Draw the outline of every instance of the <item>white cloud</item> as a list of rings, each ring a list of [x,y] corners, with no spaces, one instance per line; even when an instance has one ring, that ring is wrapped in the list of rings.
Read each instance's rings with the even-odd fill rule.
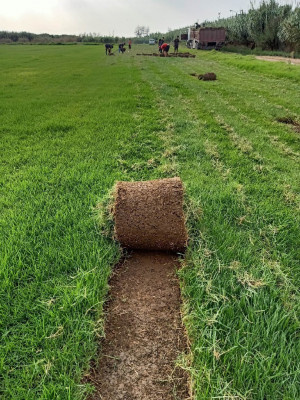
[[[27,0],[23,1],[17,0],[9,1],[1,0],[2,4],[0,6],[0,14],[2,17],[11,18],[12,20],[16,20],[24,16],[28,16],[33,13],[35,14],[47,16],[51,13],[53,9],[58,6],[59,2],[58,0],[49,0],[51,1],[43,0]]]

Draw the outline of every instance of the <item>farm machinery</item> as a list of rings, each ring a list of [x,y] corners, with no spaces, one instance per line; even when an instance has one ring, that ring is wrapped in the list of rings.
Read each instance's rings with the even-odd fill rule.
[[[219,50],[225,44],[226,32],[225,28],[200,27],[200,26],[196,24],[195,27],[188,28],[188,34],[181,34],[181,40],[186,40],[186,44],[188,48],[195,49],[210,50],[214,49]]]

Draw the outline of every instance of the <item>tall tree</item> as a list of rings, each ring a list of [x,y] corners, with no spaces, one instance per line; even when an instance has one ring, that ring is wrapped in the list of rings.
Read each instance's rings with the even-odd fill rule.
[[[291,50],[296,50],[300,49],[300,7],[297,7],[294,11],[288,18],[284,20],[281,26],[279,35],[280,39],[290,46]]]

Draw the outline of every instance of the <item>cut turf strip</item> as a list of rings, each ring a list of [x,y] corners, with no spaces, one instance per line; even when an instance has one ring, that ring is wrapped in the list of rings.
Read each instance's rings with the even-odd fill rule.
[[[175,365],[181,355],[187,352],[187,343],[181,319],[180,309],[181,305],[179,283],[176,276],[176,270],[180,265],[175,255],[159,252],[146,252],[137,250],[117,269],[111,280],[110,300],[108,305],[105,329],[105,338],[102,344],[99,366],[93,370],[88,380],[95,386],[96,391],[90,400],[125,400],[189,399],[187,372]]]

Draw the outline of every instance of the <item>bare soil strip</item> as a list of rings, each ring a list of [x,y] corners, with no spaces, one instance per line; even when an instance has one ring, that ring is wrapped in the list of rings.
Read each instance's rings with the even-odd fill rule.
[[[173,57],[190,58],[195,58],[196,56],[197,55],[193,54],[187,52],[185,53],[168,53],[168,57]],[[164,57],[166,56],[162,53],[138,53],[135,55],[140,56],[147,56],[160,57]]]
[[[300,59],[296,59],[283,57],[277,56],[256,56],[256,59],[268,61],[277,62],[281,62],[290,63],[294,65],[300,65]]]
[[[162,399],[167,400],[176,399],[181,400],[189,398],[187,373],[174,364],[181,354],[187,352],[187,344],[184,329],[182,325],[180,310],[181,304],[179,284],[176,275],[176,270],[179,266],[179,262],[174,255],[158,252],[135,251],[116,271],[111,281],[110,301],[108,305],[105,332],[106,336],[101,347],[101,356],[99,365],[91,374],[88,379],[97,389],[91,400],[155,400]]]
[[[277,119],[277,122],[285,124],[290,125],[296,133],[300,133],[300,123],[290,117],[282,117]]]

